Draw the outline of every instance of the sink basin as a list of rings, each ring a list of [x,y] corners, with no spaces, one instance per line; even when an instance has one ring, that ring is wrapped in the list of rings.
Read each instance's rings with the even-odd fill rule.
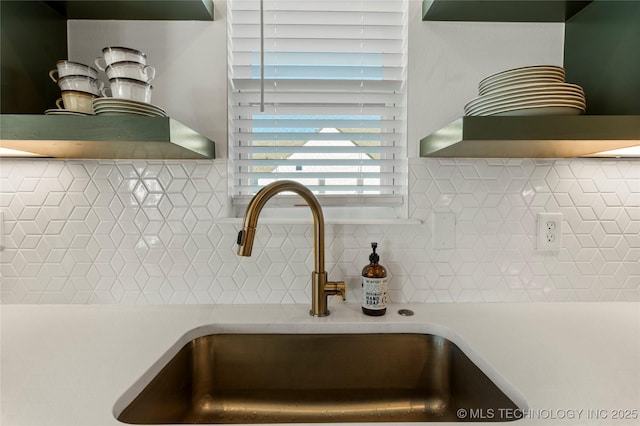
[[[445,338],[431,334],[399,333],[377,334],[211,334],[191,340],[173,357],[117,417],[121,422],[136,424],[292,423],[336,422],[508,421],[517,419],[518,407],[453,343]]]

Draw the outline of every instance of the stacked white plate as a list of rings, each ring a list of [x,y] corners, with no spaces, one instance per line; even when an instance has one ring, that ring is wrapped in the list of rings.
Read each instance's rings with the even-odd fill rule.
[[[53,108],[55,109],[49,109],[45,110],[44,114],[47,115],[68,115],[85,116],[89,116],[93,114],[91,114],[78,111]]]
[[[153,117],[167,117],[166,112],[160,107],[147,103],[125,99],[106,97],[93,99],[93,107],[95,115],[139,115]]]
[[[473,99],[464,106],[466,116],[509,115],[576,115],[584,113],[586,106],[584,91],[580,86],[565,82],[565,73],[562,67],[546,65],[540,65],[511,69],[494,74],[482,80],[479,84],[479,97]]]

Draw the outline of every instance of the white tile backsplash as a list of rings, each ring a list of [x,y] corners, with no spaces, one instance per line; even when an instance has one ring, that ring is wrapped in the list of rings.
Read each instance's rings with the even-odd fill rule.
[[[0,161],[0,206],[5,218],[5,250],[0,253],[1,303],[119,303],[123,304],[174,303],[305,303],[309,302],[313,231],[311,225],[259,225],[253,257],[239,258],[233,249],[239,225],[223,219],[229,215],[226,160],[202,161],[144,161],[4,160]],[[423,224],[351,225],[326,225],[326,266],[331,279],[345,278],[349,300],[360,300],[359,275],[368,258],[370,241],[378,241],[381,261],[389,270],[391,299],[396,302],[531,301],[640,301],[640,164],[637,160],[412,159],[409,168],[409,215]],[[536,214],[542,211],[563,213],[563,247],[557,254],[536,252]],[[434,250],[432,213],[438,211],[455,213],[455,249]]]

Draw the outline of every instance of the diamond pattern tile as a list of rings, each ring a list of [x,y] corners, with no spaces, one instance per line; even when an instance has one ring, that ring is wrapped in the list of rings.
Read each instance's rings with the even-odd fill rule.
[[[227,164],[225,160],[191,161],[3,160],[0,169],[0,208],[5,214],[5,250],[0,253],[0,297],[2,303],[111,303],[134,304],[233,303],[309,303],[313,231],[310,225],[260,225],[252,258],[239,258],[233,249],[239,225],[222,220],[232,211],[227,192]],[[503,159],[411,159],[409,170],[409,217],[423,222],[416,225],[326,225],[326,268],[331,277],[345,279],[350,301],[360,300],[359,275],[368,258],[370,241],[377,241],[390,279],[390,298],[397,302],[538,301],[640,301],[640,168],[637,161],[582,159],[563,160]],[[543,211],[563,213],[563,248],[556,254],[536,252],[536,214]],[[455,249],[434,250],[431,215],[436,211],[452,211],[456,217]]]

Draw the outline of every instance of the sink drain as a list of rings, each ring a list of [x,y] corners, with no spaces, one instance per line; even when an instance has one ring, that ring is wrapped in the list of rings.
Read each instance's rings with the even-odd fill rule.
[[[412,310],[408,309],[401,309],[397,311],[399,315],[404,316],[413,316],[414,314],[414,312]]]

